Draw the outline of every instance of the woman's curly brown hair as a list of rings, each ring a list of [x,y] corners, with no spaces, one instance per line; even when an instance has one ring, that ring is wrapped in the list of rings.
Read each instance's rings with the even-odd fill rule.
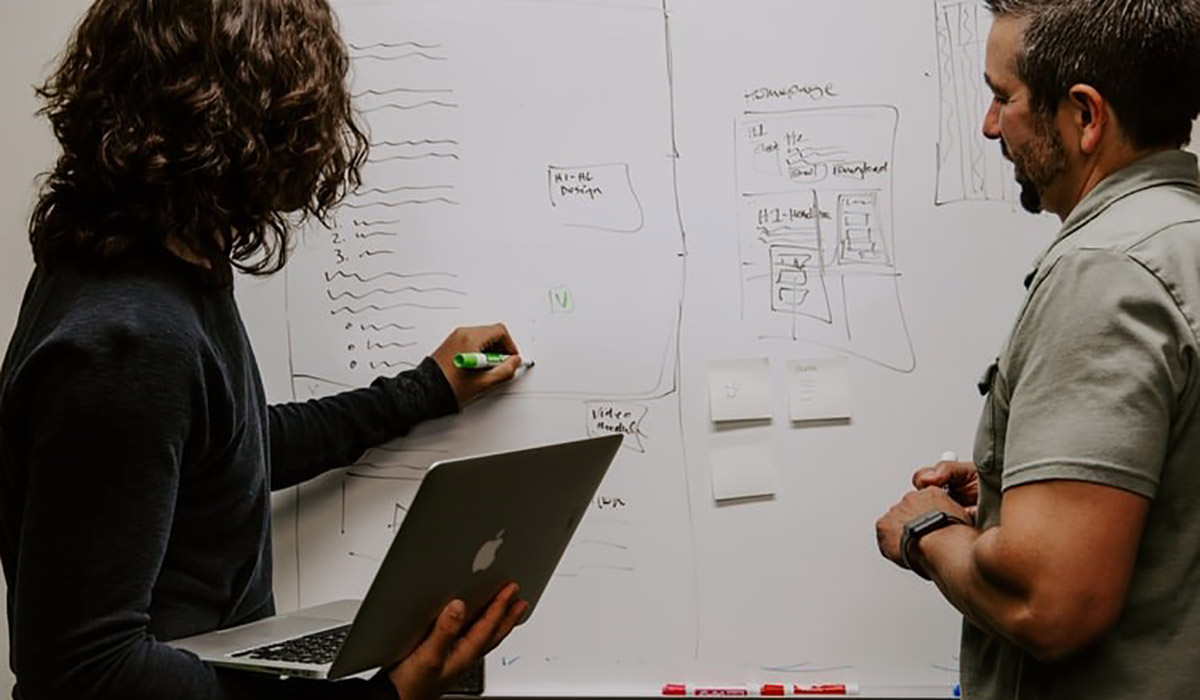
[[[105,261],[148,246],[180,246],[204,261],[215,282],[229,283],[233,266],[258,275],[278,271],[287,261],[290,223],[301,215],[323,219],[349,190],[359,186],[368,143],[353,111],[346,81],[350,59],[326,0],[97,0],[87,13],[53,75],[37,90],[63,152],[45,181],[31,221],[30,236],[37,262],[48,269],[66,260]]]

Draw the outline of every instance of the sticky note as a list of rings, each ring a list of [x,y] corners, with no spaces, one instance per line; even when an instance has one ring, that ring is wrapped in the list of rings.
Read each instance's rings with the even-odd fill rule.
[[[849,359],[844,357],[825,357],[788,362],[787,377],[790,419],[794,422],[821,420],[848,419],[852,417],[852,396]]]
[[[738,444],[710,446],[710,459],[712,471],[713,498],[717,501],[771,496],[777,493],[778,472],[773,455],[766,442],[758,444]]]
[[[711,417],[713,422],[757,420],[771,419],[773,412],[773,395],[769,361],[765,358],[713,361],[709,363],[708,374]]]

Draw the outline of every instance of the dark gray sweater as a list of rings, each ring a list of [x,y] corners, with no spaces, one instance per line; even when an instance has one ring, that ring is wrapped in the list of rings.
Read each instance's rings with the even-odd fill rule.
[[[163,252],[136,255],[103,269],[66,268],[33,276],[0,375],[0,553],[7,582],[11,659],[21,700],[292,698],[396,698],[387,679],[333,683],[291,680],[214,669],[159,642],[251,621],[273,613],[269,492],[355,461],[366,448],[407,432],[417,422],[457,410],[450,386],[432,359],[396,378],[378,379],[370,387],[307,403],[268,407],[254,358],[231,291],[206,284],[194,268]]]

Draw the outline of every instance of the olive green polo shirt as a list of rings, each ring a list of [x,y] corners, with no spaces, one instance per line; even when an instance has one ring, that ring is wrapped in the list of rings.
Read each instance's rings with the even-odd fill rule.
[[[1200,178],[1195,155],[1175,150],[1148,156],[1102,181],[1071,213],[1054,243],[1038,261],[1022,308],[994,369],[987,374],[987,395],[973,453],[980,475],[979,527],[996,527],[1005,489],[1041,481],[1069,479],[1103,484],[1138,494],[1152,501],[1124,610],[1111,630],[1093,646],[1060,663],[1042,664],[1012,645],[964,623],[961,663],[964,694],[968,699],[1075,700],[1200,698],[1200,361],[1197,314],[1200,310]]]

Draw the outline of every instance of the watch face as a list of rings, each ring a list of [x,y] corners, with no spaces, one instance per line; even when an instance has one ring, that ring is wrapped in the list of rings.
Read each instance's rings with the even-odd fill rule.
[[[931,511],[918,517],[909,523],[908,526],[913,535],[921,535],[938,526],[948,518],[947,513],[940,511]]]

